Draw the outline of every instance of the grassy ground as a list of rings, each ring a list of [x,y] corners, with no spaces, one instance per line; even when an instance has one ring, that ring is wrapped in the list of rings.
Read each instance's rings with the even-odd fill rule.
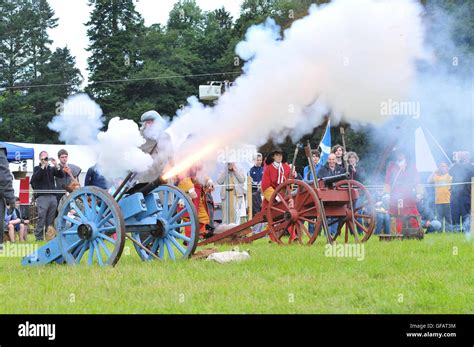
[[[161,263],[157,262],[142,263],[130,244],[115,268],[55,265],[27,268],[20,266],[20,258],[0,257],[0,313],[474,313],[474,239],[469,240],[462,234],[436,234],[426,236],[422,242],[414,240],[381,242],[374,236],[364,245],[365,257],[361,262],[355,257],[325,257],[325,246],[321,238],[313,247],[297,246],[278,246],[261,240],[240,248],[250,250],[252,258],[248,261],[223,265],[200,260]],[[229,250],[231,246],[221,246],[220,250]]]

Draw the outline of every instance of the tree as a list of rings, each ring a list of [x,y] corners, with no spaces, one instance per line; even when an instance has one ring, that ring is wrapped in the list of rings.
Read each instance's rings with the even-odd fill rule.
[[[0,0],[0,87],[12,87],[18,83],[21,83],[27,79],[26,70],[28,63],[28,57],[29,51],[28,42],[29,38],[27,26],[29,13],[25,8],[26,1],[20,2],[15,2],[7,0]],[[13,94],[13,90],[9,91]]]
[[[103,81],[113,81],[126,80],[135,72],[139,70],[142,64],[140,48],[142,47],[142,40],[144,32],[144,26],[142,17],[135,9],[134,0],[113,1],[109,0],[89,0],[89,6],[93,7],[90,20],[86,24],[88,28],[87,32],[90,42],[88,49],[91,53],[88,63],[90,74],[89,78],[90,83],[86,90],[92,94],[100,103],[107,117],[122,113],[121,108],[128,98],[124,93],[125,83],[107,83]]]
[[[57,48],[50,58],[48,62],[41,67],[41,75],[32,84],[27,97],[28,103],[32,106],[34,113],[32,124],[32,131],[35,142],[42,143],[58,143],[58,134],[47,127],[53,116],[57,115],[58,112],[67,97],[79,91],[82,80],[82,76],[79,69],[75,66],[75,59],[70,53],[68,47]]]
[[[39,77],[41,68],[48,60],[50,58],[51,52],[48,46],[53,42],[49,37],[48,30],[56,27],[58,19],[54,17],[54,13],[46,0],[37,0],[35,1],[28,1],[25,10],[27,17],[26,27],[28,28],[28,35],[27,46],[29,69],[31,74],[31,78],[35,79]]]

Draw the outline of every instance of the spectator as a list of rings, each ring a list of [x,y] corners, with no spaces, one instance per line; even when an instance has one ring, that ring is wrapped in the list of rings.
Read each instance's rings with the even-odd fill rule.
[[[97,165],[93,165],[95,166],[90,167],[87,172],[85,177],[84,186],[94,186],[107,190],[111,187],[111,185],[104,176],[99,173],[97,169]]]
[[[261,211],[262,198],[261,191],[261,183],[263,175],[263,165],[262,167],[263,158],[262,154],[258,153],[254,160],[255,165],[250,169],[249,174],[252,180],[252,213],[254,216]]]
[[[235,163],[227,163],[226,169],[222,172],[216,182],[222,187],[220,193],[222,204],[222,218],[223,224],[232,224],[230,223],[240,224],[240,219],[243,214],[245,215],[245,203],[244,199],[245,191],[243,185],[245,182],[245,176],[237,167]]]
[[[38,242],[44,240],[44,229],[46,226],[46,229],[53,224],[56,212],[58,201],[55,195],[55,177],[63,178],[65,174],[54,158],[49,158],[47,151],[41,151],[39,155],[40,165],[34,167],[33,173],[30,184],[35,191],[37,209],[38,211],[38,219],[35,231],[35,237]],[[54,165],[49,166],[49,161]]]
[[[355,180],[362,183],[365,181],[366,176],[364,168],[359,166],[359,158],[356,152],[348,152],[346,156],[347,156],[348,167],[349,175],[350,179]]]
[[[56,185],[56,189],[62,192],[56,195],[58,203],[65,194],[64,190],[70,192],[74,190],[71,185],[73,183],[77,185],[79,176],[82,170],[81,168],[73,164],[68,164],[68,153],[66,149],[62,149],[58,151],[59,166],[64,173],[63,177],[56,176],[55,179]]]
[[[17,216],[14,209],[12,211],[8,208],[5,208],[5,216],[4,220],[5,226],[5,232],[8,232],[9,238],[11,243],[13,243],[16,241],[15,232],[15,227],[20,224],[20,220]],[[21,240],[21,235],[20,237],[20,242]]]
[[[389,235],[391,231],[391,222],[390,215],[388,211],[389,207],[390,198],[388,194],[384,194],[380,199],[380,200],[375,203],[376,221],[376,225],[375,234],[380,235],[383,229],[383,234]]]
[[[417,201],[416,203],[417,209],[420,215],[421,221],[421,227],[426,229],[426,233],[436,232],[440,232],[442,229],[442,224],[440,221],[436,220],[434,215],[432,211],[428,206],[424,199],[422,194],[417,194]]]
[[[341,166],[337,164],[337,161],[336,154],[332,153],[330,154],[329,154],[327,163],[320,169],[319,173],[319,177],[320,179],[337,175],[345,173],[345,169]]]
[[[28,226],[30,222],[27,215],[23,213],[20,202],[19,198],[16,198],[15,205],[15,212],[16,216],[20,219],[20,223],[15,225],[15,229],[19,234],[19,240],[22,241],[27,241]]]
[[[337,144],[333,146],[331,150],[331,153],[334,153],[336,157],[336,164],[340,166],[344,169],[345,169],[345,164],[343,159],[345,154],[343,146]]]
[[[336,154],[330,152],[326,165],[321,168],[319,172],[319,178],[322,179],[328,177],[334,176],[345,173],[345,169],[341,166],[336,164]],[[328,218],[328,222],[329,226],[329,231],[332,236],[336,234],[338,227],[338,223],[332,223],[336,220],[333,218]]]
[[[321,168],[320,157],[320,153],[318,150],[314,149],[312,150],[311,151],[312,159],[314,171],[317,177],[319,176],[319,172]],[[302,179],[306,182],[309,183],[313,181],[314,180],[312,172],[309,165],[306,165],[303,171],[303,175]],[[315,230],[315,224],[311,223],[308,223],[308,230],[311,235],[313,235]]]
[[[437,170],[431,174],[428,180],[429,183],[434,183],[435,187],[435,207],[438,220],[442,222],[444,227],[443,229],[448,231],[452,231],[451,204],[450,205],[451,197],[451,190],[452,176],[449,175],[449,168],[446,162],[441,162]]]
[[[385,180],[385,193],[390,194],[390,198],[389,213],[396,218],[397,233],[401,234],[403,222],[403,216],[410,215],[419,215],[416,206],[416,195],[417,191],[420,192],[418,173],[414,164],[409,161],[404,151],[397,149],[395,152],[395,161],[390,162],[387,169]],[[411,219],[410,224],[412,228],[418,228],[419,226],[415,219]]]
[[[456,230],[468,232],[470,231],[469,226],[471,203],[470,194],[471,196],[471,179],[474,175],[474,168],[470,161],[470,156],[469,152],[457,152],[454,159],[455,163],[448,172],[452,177],[451,203],[452,215]]]
[[[319,176],[319,172],[321,168],[320,157],[320,153],[319,151],[315,149],[311,151],[314,169],[316,176]],[[309,182],[313,181],[312,171],[311,170],[309,165],[308,165],[304,168],[303,175],[303,179],[304,181]]]
[[[13,179],[12,175],[9,169],[9,165],[7,159],[7,151],[4,145],[0,145],[0,231],[0,251],[3,250],[3,239],[4,235],[3,230],[4,230],[5,208],[7,201],[10,211],[14,208],[15,204],[15,200],[14,191],[12,183]],[[3,217],[1,214],[4,214]]]

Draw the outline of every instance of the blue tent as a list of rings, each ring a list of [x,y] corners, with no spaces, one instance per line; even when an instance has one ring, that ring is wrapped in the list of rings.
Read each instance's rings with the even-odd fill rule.
[[[0,142],[0,144],[7,148],[7,158],[9,162],[17,161],[22,160],[33,159],[34,157],[34,149],[32,148],[27,148],[5,142]]]

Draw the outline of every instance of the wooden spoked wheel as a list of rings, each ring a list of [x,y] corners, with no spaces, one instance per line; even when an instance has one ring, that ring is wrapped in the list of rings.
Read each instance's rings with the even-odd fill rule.
[[[350,185],[353,199],[352,206],[349,201],[346,205],[346,216],[339,218],[335,218],[327,224],[331,225],[336,224],[338,229],[333,237],[334,241],[342,234],[344,234],[344,242],[364,242],[368,240],[372,234],[375,227],[375,222],[376,218],[374,205],[371,195],[365,186],[359,182],[354,180],[343,180],[336,183],[335,190],[348,190]],[[357,192],[358,198],[354,199],[355,193]]]
[[[290,244],[294,243],[305,244],[313,244],[321,228],[320,205],[318,196],[314,189],[308,184],[302,181],[290,179],[284,182],[277,187],[272,195],[268,204],[266,214],[268,225],[270,239],[279,244]]]

